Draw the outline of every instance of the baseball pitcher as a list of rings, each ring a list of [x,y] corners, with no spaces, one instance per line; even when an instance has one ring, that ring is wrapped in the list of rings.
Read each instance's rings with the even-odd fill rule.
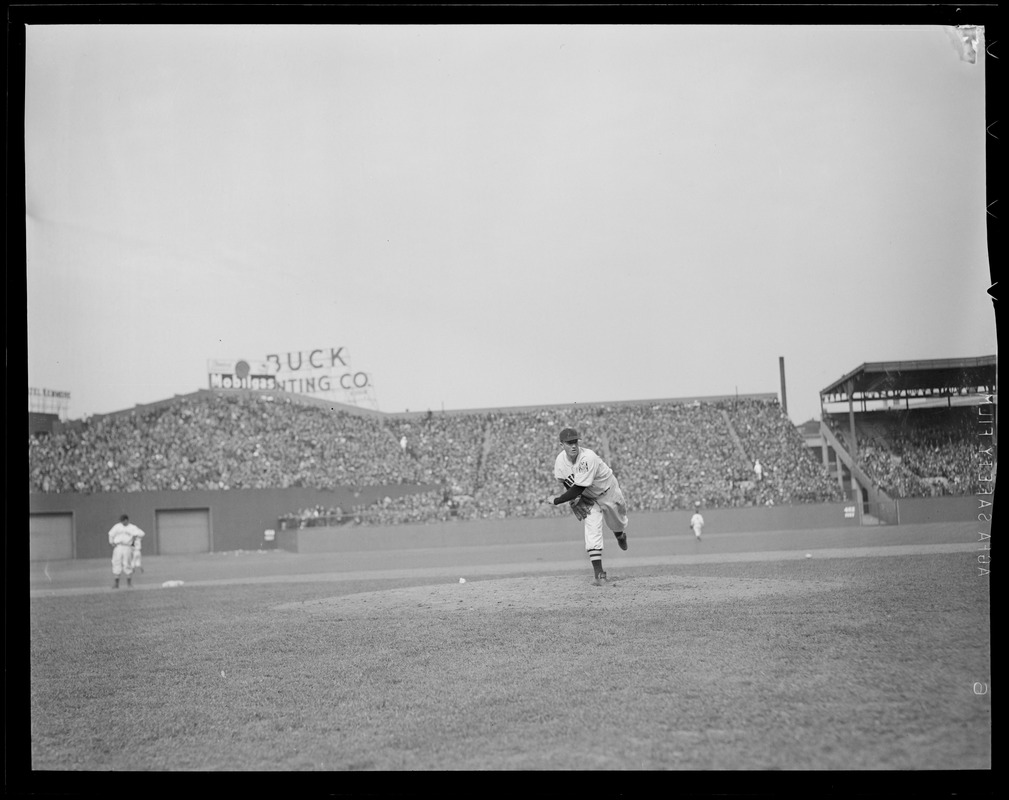
[[[567,502],[575,516],[584,523],[584,540],[589,559],[593,566],[595,585],[601,585],[608,579],[602,563],[603,539],[603,520],[614,534],[621,549],[627,550],[626,528],[628,521],[624,497],[616,477],[609,466],[591,449],[578,446],[579,434],[574,428],[564,428],[558,436],[564,447],[555,460],[554,475],[566,489],[560,496],[547,498],[547,502],[556,505]]]

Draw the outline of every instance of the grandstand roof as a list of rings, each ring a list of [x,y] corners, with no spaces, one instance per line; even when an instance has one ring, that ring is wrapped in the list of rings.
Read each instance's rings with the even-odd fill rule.
[[[138,404],[132,408],[104,414],[95,414],[92,418],[97,420],[103,417],[115,417],[139,412],[143,413],[157,408],[169,405],[184,399],[194,399],[216,395],[233,396],[255,396],[308,405],[321,406],[362,416],[380,417],[387,416],[381,412],[304,395],[273,390],[229,389],[199,389],[184,395],[175,394],[174,397],[146,404]]]
[[[375,418],[391,418],[420,419],[436,412],[430,410],[411,412],[385,412],[336,402],[326,399],[274,390],[234,389],[199,389],[184,395],[177,394],[170,398],[146,404],[138,404],[132,408],[104,414],[96,414],[91,418],[96,420],[105,417],[115,417],[147,411],[172,404],[183,399],[193,399],[215,395],[234,396],[257,396],[279,401],[326,407],[331,410]],[[711,403],[732,400],[756,400],[765,402],[778,401],[777,393],[749,393],[730,395],[696,396],[673,398],[616,401],[574,402],[566,404],[544,404],[529,406],[477,408],[469,409],[441,410],[438,416],[452,416],[515,412],[578,407],[595,408],[609,406],[629,406],[633,405]]]
[[[778,395],[772,392],[725,395],[692,396],[672,398],[658,398],[634,400],[602,401],[573,401],[569,403],[528,405],[524,406],[492,407],[461,409],[439,412],[443,414],[458,415],[522,412],[552,409],[570,409],[580,407],[595,409],[610,406],[626,407],[631,406],[643,406],[657,404],[671,404],[688,405],[698,403],[713,403],[736,400],[755,400],[763,402],[778,401]],[[420,417],[430,412],[407,412],[403,413],[391,413],[390,416],[405,417]]]
[[[865,398],[906,397],[933,396],[937,394],[959,394],[965,391],[994,390],[996,383],[996,355],[971,358],[878,362],[864,363],[820,391],[821,400],[834,401],[847,398],[850,380],[852,395]]]

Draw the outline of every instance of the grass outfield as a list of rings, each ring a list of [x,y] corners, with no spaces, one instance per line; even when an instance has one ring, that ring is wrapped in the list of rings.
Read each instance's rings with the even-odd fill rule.
[[[40,771],[635,770],[988,770],[992,767],[990,695],[975,694],[975,681],[990,682],[989,583],[977,577],[970,553],[824,559],[609,567],[611,585],[594,587],[587,571],[475,578],[463,584],[441,577],[200,586],[31,598],[31,765]]]

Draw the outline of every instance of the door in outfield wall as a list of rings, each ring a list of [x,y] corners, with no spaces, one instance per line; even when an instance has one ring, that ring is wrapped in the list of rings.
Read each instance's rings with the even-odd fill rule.
[[[157,555],[168,555],[206,553],[211,551],[210,509],[174,509],[156,511]]]
[[[30,561],[54,561],[54,560],[74,559],[73,521],[73,513],[39,513],[30,515]]]

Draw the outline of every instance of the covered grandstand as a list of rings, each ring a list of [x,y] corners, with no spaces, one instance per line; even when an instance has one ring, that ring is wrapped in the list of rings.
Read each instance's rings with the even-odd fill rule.
[[[996,355],[968,358],[863,363],[821,390],[822,461],[848,495],[862,498],[861,511],[884,522],[899,522],[896,499],[974,494],[988,489],[980,479],[988,474],[978,469],[985,449],[995,452],[997,414]]]

